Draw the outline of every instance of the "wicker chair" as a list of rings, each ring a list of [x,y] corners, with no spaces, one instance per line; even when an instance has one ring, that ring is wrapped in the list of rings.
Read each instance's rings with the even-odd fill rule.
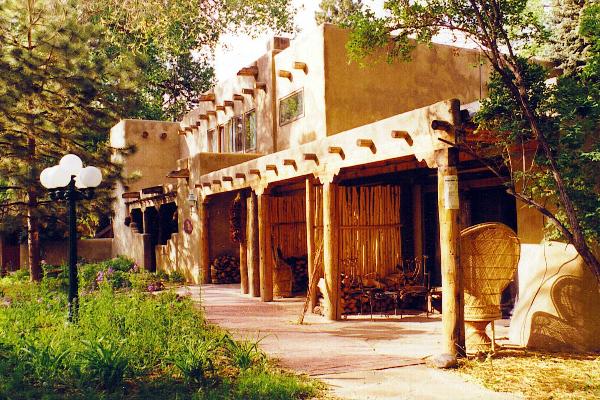
[[[464,285],[466,341],[467,353],[487,352],[495,349],[495,335],[493,321],[501,318],[500,300],[502,292],[511,281],[516,271],[520,255],[520,242],[514,231],[506,225],[499,223],[483,223],[464,229],[461,233],[460,246]],[[492,321],[492,341],[485,332],[487,326]]]

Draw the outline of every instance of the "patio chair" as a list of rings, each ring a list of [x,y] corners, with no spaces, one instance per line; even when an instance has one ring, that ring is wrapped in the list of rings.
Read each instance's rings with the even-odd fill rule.
[[[520,256],[520,242],[514,231],[506,225],[499,223],[483,223],[465,229],[461,232],[460,243],[461,254],[460,261],[463,272],[465,308],[464,312],[467,353],[487,352],[495,349],[495,333],[493,321],[502,317],[500,305],[502,292],[511,281],[516,271]],[[490,321],[492,325],[492,340],[487,335],[485,330]]]

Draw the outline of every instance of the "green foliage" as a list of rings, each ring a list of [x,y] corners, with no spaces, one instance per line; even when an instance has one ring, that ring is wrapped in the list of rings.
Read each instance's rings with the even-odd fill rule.
[[[169,281],[175,283],[180,284],[185,283],[186,279],[184,275],[179,271],[174,271],[170,273],[168,277]]]
[[[135,96],[136,105],[127,116],[147,119],[176,120],[196,105],[199,96],[214,84],[213,56],[212,51],[224,33],[241,30],[251,34],[259,32],[266,26],[278,31],[290,31],[293,14],[289,0],[232,0],[213,2],[194,0],[149,0],[142,2],[124,2],[117,0],[82,0],[79,5],[86,17],[102,26],[110,38],[112,45],[106,52],[117,59],[124,54],[132,52],[141,60],[142,79]]]
[[[585,37],[579,35],[580,21],[580,16],[586,3],[586,0],[554,0],[552,10],[553,10],[551,23],[552,29],[551,45],[549,54],[551,59],[567,74],[580,71],[586,62],[586,54],[589,44]]]
[[[319,5],[319,9],[315,14],[315,19],[318,24],[328,23],[341,26],[343,27],[348,26],[350,18],[353,14],[361,10],[363,6],[362,0],[322,0]]]
[[[223,339],[226,347],[229,353],[229,356],[235,366],[242,370],[248,369],[254,366],[261,365],[266,361],[266,356],[258,347],[260,340],[256,341],[240,340],[238,341],[234,340],[229,336],[225,336]]]
[[[314,385],[300,381],[295,377],[282,373],[270,374],[264,371],[251,369],[244,372],[240,375],[236,383],[235,394],[235,398],[250,400],[259,400],[263,399],[276,400],[284,400],[296,398],[304,398],[314,396],[317,391]]]
[[[176,398],[228,399],[232,398],[263,399],[301,399],[316,395],[318,389],[313,383],[273,370],[267,363],[252,361],[252,366],[239,372],[241,368],[232,352],[248,353],[253,360],[263,360],[255,344],[243,343],[238,345],[228,335],[205,322],[201,313],[190,300],[169,292],[158,295],[151,295],[132,290],[115,290],[104,284],[97,290],[81,296],[78,324],[66,324],[67,307],[65,294],[48,290],[42,285],[18,281],[11,278],[0,278],[0,398],[94,399],[141,398],[155,399]]]
[[[93,341],[83,340],[84,348],[80,355],[82,362],[80,371],[91,382],[96,382],[102,388],[108,390],[114,390],[122,383],[129,364],[123,343],[105,342],[103,337]]]

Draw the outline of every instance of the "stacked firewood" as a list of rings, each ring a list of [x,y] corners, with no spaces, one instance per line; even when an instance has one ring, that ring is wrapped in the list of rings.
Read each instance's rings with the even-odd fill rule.
[[[306,292],[308,285],[308,267],[307,256],[303,256],[299,257],[290,257],[285,259],[285,263],[291,267],[292,273],[292,292],[297,293]]]
[[[361,302],[362,304],[362,314],[370,314],[371,310],[371,301],[373,313],[385,312],[394,310],[395,300],[393,296],[384,293],[393,287],[387,288],[384,284],[380,284],[375,287],[361,287],[359,280],[343,274],[341,282],[341,299],[343,314],[347,315],[352,314],[357,314],[361,312]]]
[[[212,283],[218,284],[235,283],[240,283],[240,274],[239,261],[235,257],[231,256],[224,255],[218,257],[212,262],[211,269],[211,275]]]

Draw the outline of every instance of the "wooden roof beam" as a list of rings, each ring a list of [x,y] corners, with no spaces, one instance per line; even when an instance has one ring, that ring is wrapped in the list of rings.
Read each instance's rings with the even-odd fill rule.
[[[140,193],[138,192],[126,192],[121,195],[121,197],[124,199],[139,199],[140,197]]]
[[[264,82],[257,82],[255,85],[255,89],[257,90],[261,90],[266,91],[267,87],[267,84]]]
[[[245,67],[240,69],[237,73],[238,76],[249,76],[254,77],[255,80],[258,77],[259,71],[257,66],[251,66],[249,67]]]
[[[260,170],[258,169],[250,169],[249,172],[251,175],[255,175],[259,177],[261,176]]]
[[[368,148],[370,149],[372,153],[376,153],[376,148],[374,142],[370,139],[357,139],[356,146]]]
[[[242,173],[236,173],[235,177],[237,178],[235,179],[241,179],[245,180],[246,179],[246,175]]]
[[[250,95],[254,96],[255,94],[255,89],[251,88],[243,88],[242,91],[243,94]]]
[[[234,101],[230,100],[226,100],[225,102],[224,100],[224,106],[227,107],[233,108],[234,106]]]
[[[233,177],[229,176],[224,176],[220,179],[224,182],[229,182],[233,183]]]
[[[244,96],[241,94],[234,94],[233,96],[233,100],[236,101],[242,101],[243,103],[244,99]]]
[[[283,164],[285,166],[292,166],[296,171],[297,169],[297,165],[295,160],[293,159],[284,159]]]
[[[446,121],[437,120],[433,120],[431,124],[431,128],[434,130],[440,130],[444,131],[448,133],[452,131],[453,127],[451,123]]]
[[[278,72],[278,76],[284,78],[286,78],[291,81],[293,80],[293,77],[291,72],[286,70],[279,70]]]
[[[200,99],[199,97],[200,102],[205,102],[207,101],[214,102],[216,101],[216,97],[214,93],[207,93],[209,94],[204,94],[200,95]]]
[[[269,164],[265,167],[267,171],[272,171],[277,175],[278,175],[278,171],[276,165],[272,164]]]
[[[328,152],[331,154],[337,154],[342,158],[340,159],[345,159],[345,155],[344,150],[340,147],[339,147],[332,146],[328,148]]]
[[[410,147],[411,146],[413,145],[413,140],[412,138],[407,131],[393,130],[391,133],[391,137],[397,139],[404,139]]]
[[[313,153],[305,153],[304,156],[304,160],[307,161],[314,161],[316,165],[319,165],[319,160],[317,154]]]
[[[216,105],[216,108],[215,106],[216,111],[221,111],[225,112],[225,106],[223,105]]]
[[[209,117],[212,116],[216,117],[217,113],[215,110],[209,110],[208,109],[207,114]]]
[[[308,71],[307,64],[303,62],[299,62],[298,61],[294,62],[294,69],[302,70],[306,75]]]

